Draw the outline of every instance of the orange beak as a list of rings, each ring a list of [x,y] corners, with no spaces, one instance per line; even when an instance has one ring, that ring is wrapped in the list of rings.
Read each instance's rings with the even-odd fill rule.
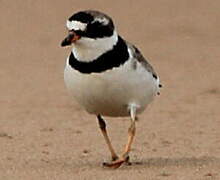
[[[80,36],[78,35],[73,31],[71,31],[67,37],[62,41],[61,45],[62,47],[70,45],[80,39]]]

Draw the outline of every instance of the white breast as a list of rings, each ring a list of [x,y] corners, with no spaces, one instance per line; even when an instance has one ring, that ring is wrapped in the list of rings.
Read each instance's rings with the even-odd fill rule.
[[[98,114],[109,116],[129,116],[128,109],[128,105],[132,103],[137,105],[139,107],[138,112],[142,112],[151,101],[158,91],[158,81],[153,78],[152,74],[145,69],[141,64],[137,62],[137,66],[134,70],[133,63],[134,59],[130,59],[123,65],[119,67],[100,73],[83,74],[78,71],[71,68],[68,63],[65,68],[64,77],[65,83],[72,97],[73,97],[89,112],[97,115]]]

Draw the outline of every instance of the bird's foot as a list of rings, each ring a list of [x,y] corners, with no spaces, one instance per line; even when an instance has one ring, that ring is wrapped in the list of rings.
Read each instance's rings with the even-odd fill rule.
[[[124,159],[124,157],[118,158],[118,157],[113,159],[112,157],[112,160],[114,161],[110,162],[104,162],[103,165],[104,167],[108,167],[113,169],[117,169],[118,168],[124,163],[127,165],[131,165],[131,163],[129,161],[129,156],[125,157]]]
[[[113,168],[111,169],[116,169],[120,167],[125,161],[125,159],[120,159],[110,162],[104,162],[103,165],[104,167]]]

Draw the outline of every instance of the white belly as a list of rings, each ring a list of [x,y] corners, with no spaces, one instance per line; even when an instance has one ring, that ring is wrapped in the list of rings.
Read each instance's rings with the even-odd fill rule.
[[[80,104],[89,112],[95,114],[100,114],[106,116],[129,116],[128,105],[132,103],[136,104],[138,106],[137,113],[142,112],[151,101],[158,91],[158,85],[159,81],[155,80],[152,76],[152,74],[147,71],[138,62],[136,71],[133,69],[130,60],[123,65],[123,68],[120,67],[100,73],[83,74],[73,69],[68,65],[65,67],[64,76],[65,83],[70,93],[76,100]]]

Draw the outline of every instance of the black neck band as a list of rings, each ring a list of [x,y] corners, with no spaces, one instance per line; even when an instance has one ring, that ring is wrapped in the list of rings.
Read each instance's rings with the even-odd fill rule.
[[[77,60],[74,56],[72,52],[71,53],[69,59],[69,65],[73,68],[79,71],[79,72],[88,74],[91,73],[98,73],[111,69],[115,67],[118,67],[123,64],[129,59],[129,55],[127,46],[124,40],[119,36],[118,37],[118,41],[116,45],[114,46],[112,50],[108,51],[100,56],[96,59],[90,62],[84,62]]]

